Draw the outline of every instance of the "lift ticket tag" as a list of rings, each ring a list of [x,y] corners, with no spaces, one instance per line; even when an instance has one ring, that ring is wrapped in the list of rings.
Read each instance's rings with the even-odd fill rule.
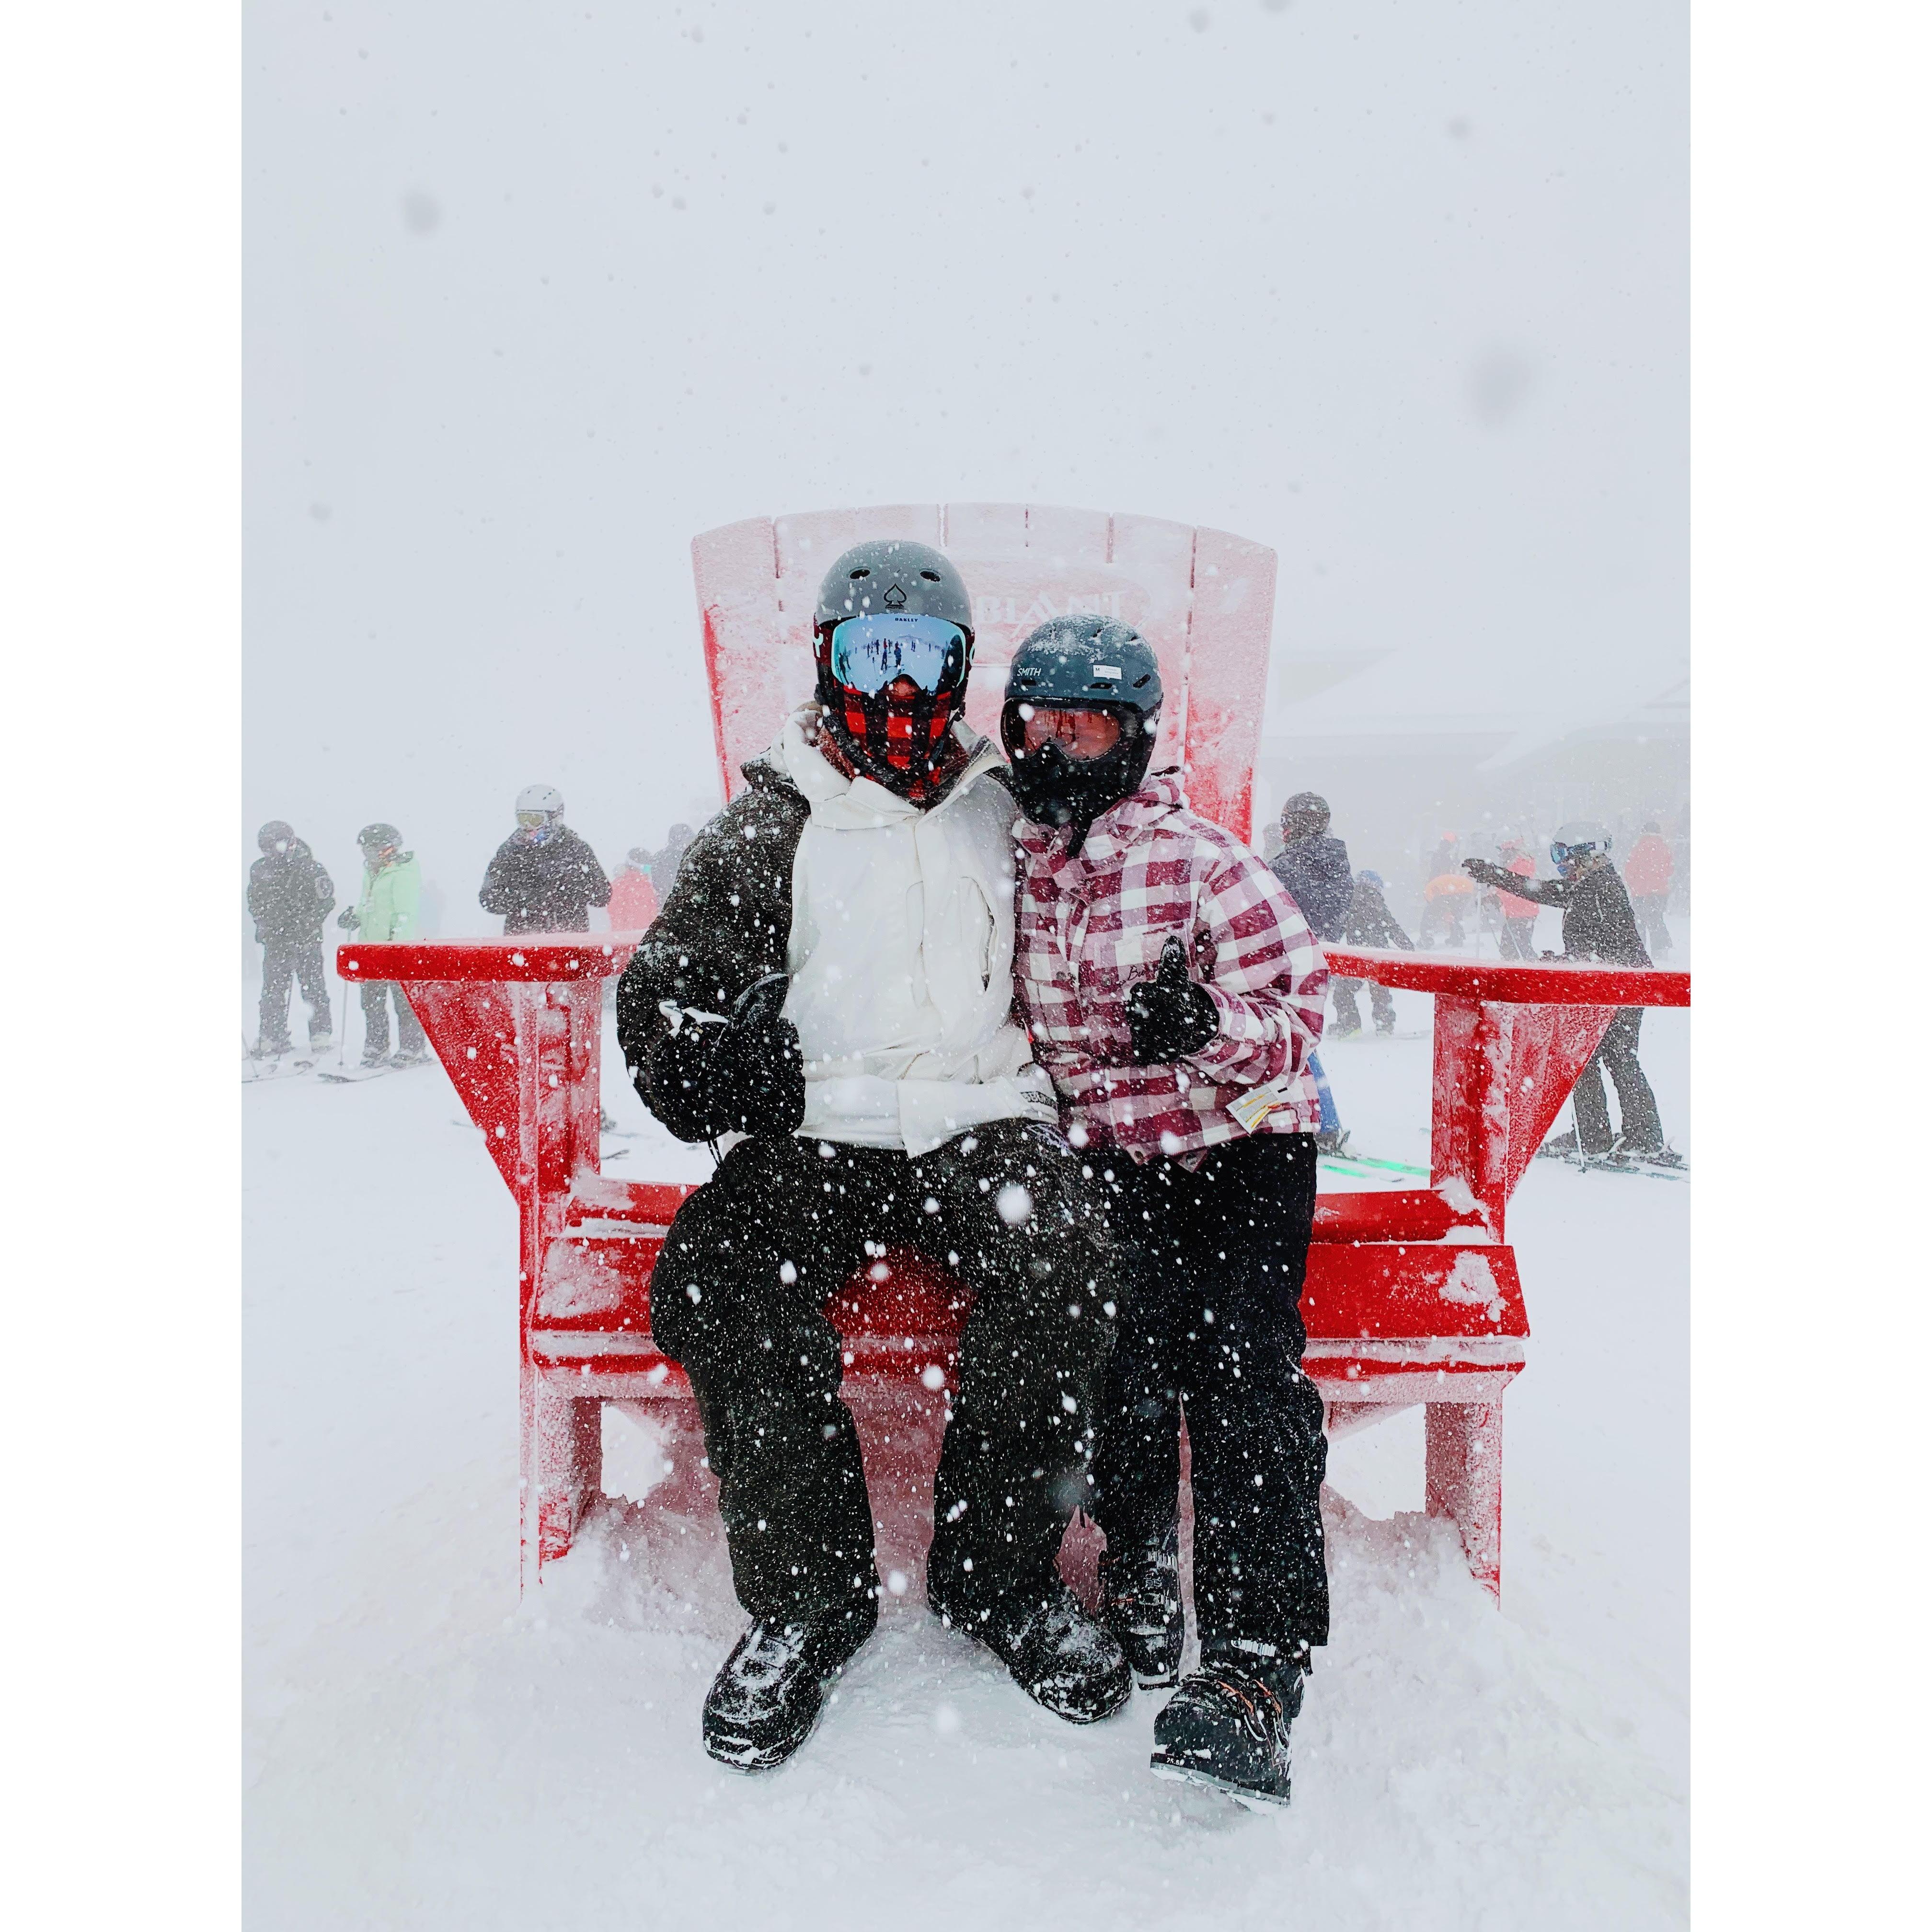
[[[1278,1082],[1250,1090],[1228,1104],[1228,1110],[1245,1132],[1253,1133],[1270,1114],[1292,1104],[1291,1099]]]

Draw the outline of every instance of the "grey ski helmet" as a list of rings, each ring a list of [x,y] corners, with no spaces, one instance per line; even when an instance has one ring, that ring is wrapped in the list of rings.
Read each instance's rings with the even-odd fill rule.
[[[1012,788],[1024,814],[1035,822],[1073,827],[1070,851],[1078,851],[1089,826],[1108,808],[1138,789],[1154,753],[1163,694],[1156,655],[1141,634],[1116,618],[1071,614],[1039,626],[1019,646],[1010,669],[1001,717],[1001,741],[1010,760]],[[1026,742],[1027,722],[1038,709],[1096,710],[1116,718],[1120,730],[1115,744],[1097,757],[1079,758],[1053,738],[1030,750]]]
[[[399,830],[387,822],[376,821],[365,826],[357,836],[357,844],[366,856],[371,856],[385,849],[400,846],[401,841]]]
[[[298,841],[292,827],[285,821],[274,820],[263,824],[258,832],[258,847],[265,854],[271,853],[278,847],[286,845],[292,848]]]
[[[821,583],[813,622],[818,698],[834,739],[857,770],[902,796],[917,796],[944,752],[945,736],[963,708],[974,656],[974,632],[970,596],[956,568],[940,550],[908,539],[878,539],[853,547],[836,560]],[[896,674],[909,676],[920,688],[912,698],[894,698],[889,688]]]

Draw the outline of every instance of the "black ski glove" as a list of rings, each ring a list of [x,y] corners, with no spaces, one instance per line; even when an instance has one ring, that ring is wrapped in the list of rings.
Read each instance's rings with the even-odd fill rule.
[[[802,1124],[806,1102],[802,1054],[796,1028],[781,1015],[789,982],[782,974],[758,980],[740,995],[728,1022],[694,1019],[686,1012],[676,1030],[662,1036],[646,1056],[647,1102],[661,1122],[681,1141],[711,1141],[730,1131],[774,1136],[790,1136]]]
[[[1220,1026],[1217,1011],[1205,988],[1190,979],[1186,953],[1179,937],[1170,937],[1166,944],[1155,976],[1133,987],[1126,997],[1126,1008],[1131,1036],[1132,1061],[1137,1065],[1169,1064],[1198,1052],[1215,1037]]]
[[[359,927],[359,916],[355,908],[345,908],[338,917],[337,923],[339,928],[346,930],[355,930]]]

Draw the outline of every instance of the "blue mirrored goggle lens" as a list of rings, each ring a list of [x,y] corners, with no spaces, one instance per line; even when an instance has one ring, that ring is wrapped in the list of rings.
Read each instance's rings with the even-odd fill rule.
[[[868,614],[839,622],[832,632],[832,667],[834,677],[842,684],[871,696],[901,676],[908,676],[928,694],[938,691],[950,654],[964,650],[964,632],[948,620],[925,616],[887,613]]]

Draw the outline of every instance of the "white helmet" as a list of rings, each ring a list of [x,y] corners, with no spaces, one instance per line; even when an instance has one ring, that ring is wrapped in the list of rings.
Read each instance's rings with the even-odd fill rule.
[[[554,817],[562,817],[565,807],[562,796],[554,786],[535,783],[524,788],[517,796],[514,808],[519,816],[526,813],[543,813]]]
[[[1562,871],[1592,855],[1607,856],[1612,847],[1612,836],[1607,827],[1593,821],[1571,821],[1561,826],[1553,836],[1550,848],[1552,860]]]

